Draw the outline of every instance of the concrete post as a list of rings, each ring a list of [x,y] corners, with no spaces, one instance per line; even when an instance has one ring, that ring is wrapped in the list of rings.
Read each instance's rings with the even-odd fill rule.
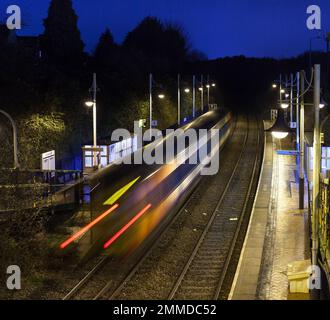
[[[305,174],[304,165],[304,146],[305,148],[304,139],[304,135],[305,131],[304,126],[304,95],[302,95],[300,101],[300,146],[299,167],[300,167],[299,174],[299,209],[304,209],[304,172]],[[302,94],[305,90],[304,81],[304,71],[301,71],[300,76],[301,74],[300,88]]]
[[[317,255],[318,257],[318,221],[319,199],[319,188],[320,168],[321,152],[320,137],[319,116],[320,94],[320,77],[321,69],[319,64],[314,65],[314,113],[315,111],[314,133],[313,154],[314,152],[313,171],[313,197],[312,220],[312,265],[315,266],[318,264]]]

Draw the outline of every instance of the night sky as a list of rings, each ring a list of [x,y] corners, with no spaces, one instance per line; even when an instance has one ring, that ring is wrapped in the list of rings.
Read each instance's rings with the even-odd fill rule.
[[[306,9],[308,5],[317,4],[322,8],[322,32],[330,31],[330,0],[324,0],[203,0],[73,0],[74,7],[79,17],[79,26],[87,50],[93,49],[101,32],[108,26],[113,33],[116,41],[120,43],[128,32],[134,28],[146,15],[153,15],[164,21],[178,22],[184,27],[188,34],[193,47],[205,53],[210,59],[225,56],[242,55],[260,57],[267,56],[279,58],[293,56],[308,50],[309,44],[309,39],[317,34],[316,31],[309,31],[306,26]],[[43,31],[42,20],[47,14],[49,0],[0,0],[0,16],[4,21],[6,7],[10,4],[17,4],[21,6],[24,20],[26,25],[20,33],[26,35],[37,34]],[[314,40],[313,49],[324,49],[324,43],[320,40]]]

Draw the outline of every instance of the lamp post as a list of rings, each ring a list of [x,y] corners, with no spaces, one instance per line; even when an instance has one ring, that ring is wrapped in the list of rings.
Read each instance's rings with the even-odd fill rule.
[[[193,76],[193,118],[195,118],[196,106],[196,78],[194,74]]]
[[[201,75],[201,111],[203,114],[204,108],[204,89],[203,84],[204,86],[203,81],[203,75]]]
[[[304,209],[304,155],[304,150],[305,146],[304,139],[304,134],[305,130],[304,125],[304,97],[305,87],[304,83],[305,73],[306,72],[302,71],[300,73],[301,82],[300,80],[300,91],[302,95],[300,101],[300,126],[299,133],[300,131],[299,144],[299,155],[300,153],[299,160],[299,209]],[[297,108],[299,108],[299,106],[297,103]]]
[[[207,105],[209,109],[210,99],[210,81],[209,77],[210,78],[208,74],[207,79],[207,86],[206,84],[207,90]]]
[[[97,155],[97,108],[96,98],[97,92],[97,86],[96,73],[94,73],[93,76],[93,82],[91,90],[90,90],[93,94],[93,101],[87,101],[85,104],[89,107],[93,107],[93,154],[93,166],[94,168],[98,166]]]
[[[280,74],[280,81],[279,79],[280,87],[279,93],[280,97],[280,107],[282,103],[282,95],[283,91],[282,86],[282,74]]]
[[[178,121],[178,127],[180,127],[181,117],[180,112],[181,114],[181,97],[180,82],[180,74],[178,74],[178,93],[177,91],[178,99],[178,111],[177,109],[178,113],[178,118],[177,123]]]
[[[154,81],[153,74],[150,73],[149,76],[149,122],[150,142],[152,137],[152,136],[153,118],[153,85],[158,86],[158,84]],[[165,99],[165,95],[162,91],[158,94],[158,98],[162,100],[163,99]]]
[[[17,128],[15,123],[12,117],[6,112],[0,109],[0,113],[4,115],[7,119],[8,118],[12,126],[13,132],[13,143],[14,161],[14,169],[19,168],[18,154],[18,150],[17,133]]]

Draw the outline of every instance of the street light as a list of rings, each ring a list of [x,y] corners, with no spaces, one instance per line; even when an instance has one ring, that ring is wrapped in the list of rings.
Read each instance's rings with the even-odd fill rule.
[[[277,88],[277,86],[278,85],[274,84],[273,83],[272,88],[276,89],[274,88]]]
[[[207,105],[209,108],[210,104],[210,89],[211,87],[215,87],[216,85],[213,81],[210,85],[210,78],[208,74],[207,79],[207,86],[206,84],[207,92]]]
[[[285,103],[281,103],[281,108],[283,109],[287,109],[289,106],[289,104]]]
[[[97,122],[96,115],[97,117],[96,108],[96,98],[97,90],[96,73],[94,73],[93,76],[93,82],[92,87],[89,91],[93,92],[93,101],[86,101],[85,104],[88,107],[93,107],[93,153],[93,166],[96,167],[98,166],[97,161],[97,153],[96,155],[97,149]]]
[[[165,97],[165,95],[163,94],[159,94],[158,97],[160,99],[164,99]]]
[[[185,94],[186,93],[190,93],[190,89],[189,88],[185,88],[187,89],[184,89]]]

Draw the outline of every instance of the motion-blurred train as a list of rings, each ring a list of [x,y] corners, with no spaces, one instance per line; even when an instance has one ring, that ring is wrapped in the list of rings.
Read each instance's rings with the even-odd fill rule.
[[[131,158],[132,164],[112,164],[89,177],[89,182],[91,186],[91,223],[77,234],[80,240],[84,237],[89,238],[82,241],[86,258],[102,250],[113,255],[126,255],[133,251],[137,248],[154,241],[158,237],[161,230],[167,225],[189,197],[201,178],[201,170],[210,164],[205,163],[198,152],[201,147],[200,142],[194,152],[188,151],[191,146],[189,139],[185,139],[185,143],[182,150],[182,144],[178,147],[177,143],[178,139],[174,139],[175,144],[174,153],[174,159],[184,156],[180,161],[171,161],[164,164],[134,164],[134,154],[127,156]],[[225,114],[217,110],[211,110],[181,127],[185,133],[189,129],[208,129],[209,134],[211,129],[218,129],[219,137],[217,145],[211,144],[211,138],[210,133],[204,142],[207,146],[207,155],[214,154],[214,157],[220,157],[218,152],[223,147],[233,128],[234,122],[230,113]],[[135,152],[143,152],[155,145],[164,149],[164,159],[166,155],[166,141],[170,138],[166,136],[157,140],[153,143],[145,146]],[[61,244],[62,250],[73,240],[78,237],[74,236]],[[198,158],[197,163],[190,163],[190,157]]]

